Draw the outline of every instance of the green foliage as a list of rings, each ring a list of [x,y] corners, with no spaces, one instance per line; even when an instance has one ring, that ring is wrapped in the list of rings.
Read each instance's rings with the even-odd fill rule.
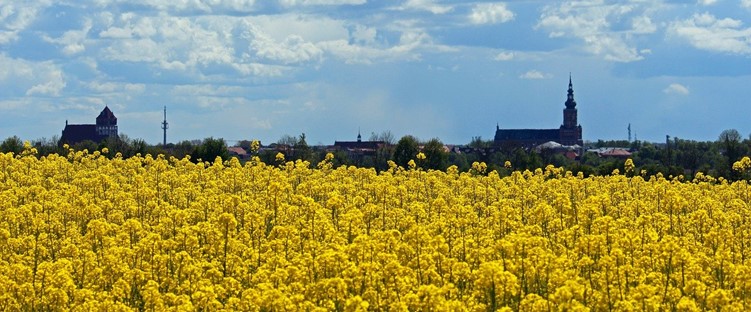
[[[444,147],[443,143],[437,138],[433,138],[427,142],[424,146],[422,151],[426,158],[423,165],[425,169],[441,170],[445,170],[447,166],[446,162],[448,158],[448,154]]]
[[[376,132],[371,133],[369,140],[370,141],[377,141],[384,142],[387,146],[394,145],[394,136],[391,132],[387,130],[382,132],[379,134],[374,133]]]
[[[191,156],[193,161],[197,161],[199,160],[213,162],[217,157],[221,157],[221,159],[225,160],[229,159],[229,157],[226,143],[223,138],[216,139],[212,137],[204,139],[202,143],[196,147]]]
[[[191,154],[195,148],[193,144],[189,140],[184,140],[180,142],[175,144],[168,144],[167,151],[177,158],[182,158],[186,155],[191,155]]]
[[[295,160],[299,159],[309,161],[314,164],[314,154],[312,150],[309,146],[306,140],[306,135],[303,133],[298,137],[287,135],[282,136],[277,142],[277,150],[284,154],[287,160]]]
[[[299,139],[294,143],[293,148],[294,153],[291,156],[295,159],[299,159],[311,161],[313,164],[312,157],[311,159],[312,154],[311,150],[307,142],[305,133],[302,133],[299,137]]]
[[[392,157],[393,161],[398,165],[406,168],[410,160],[416,159],[416,156],[419,150],[418,140],[414,137],[410,135],[406,135],[399,140],[396,145],[394,149],[394,153]]]
[[[85,140],[72,145],[71,148],[77,151],[81,151],[85,150],[91,153],[95,152],[95,151],[99,150],[99,144],[90,140]]]
[[[20,138],[16,136],[12,136],[5,139],[0,145],[0,152],[6,153],[11,152],[15,154],[19,154],[23,149],[23,142]]]
[[[59,137],[54,136],[50,139],[42,138],[31,141],[32,146],[37,149],[38,155],[47,155],[56,153],[61,154],[65,152],[62,146],[58,145]]]
[[[575,174],[581,172],[586,176],[597,174],[606,175],[617,169],[622,173],[625,159],[600,157],[597,153],[585,152],[576,159],[567,159],[563,153],[550,150],[534,151],[517,145],[497,146],[477,136],[459,153],[447,153],[442,142],[436,138],[426,141],[422,151],[426,158],[418,159],[417,155],[420,151],[418,139],[410,135],[403,136],[394,146],[391,132],[385,131],[379,134],[371,134],[370,141],[386,142],[373,151],[352,153],[345,151],[335,151],[332,163],[335,167],[343,165],[374,168],[379,171],[387,170],[389,159],[406,168],[410,160],[415,160],[421,168],[444,170],[449,166],[456,165],[459,170],[466,173],[474,162],[486,163],[488,173],[496,171],[503,175],[514,170],[532,170],[550,165],[561,167]],[[743,179],[742,175],[732,169],[733,163],[751,152],[751,137],[744,139],[737,130],[731,129],[722,132],[716,141],[702,142],[671,137],[667,141],[658,143],[617,141],[598,141],[591,147],[630,147],[632,152],[631,158],[635,166],[633,174],[647,176],[660,173],[667,177],[683,175],[686,180],[691,180],[697,173],[734,180]],[[85,141],[70,146],[75,150],[87,150],[92,153],[106,147],[109,151],[104,157],[113,157],[119,152],[126,158],[141,154],[173,156],[180,159],[189,154],[193,160],[214,161],[217,155],[224,160],[228,159],[227,145],[223,139],[207,138],[203,140],[183,141],[165,146],[149,144],[141,139],[132,139],[122,133],[119,137],[112,137],[100,142]],[[281,151],[287,160],[304,159],[315,165],[331,151],[325,147],[309,146],[304,133],[298,136],[285,135],[278,142],[257,152],[257,156],[266,163],[276,163],[275,155]],[[63,154],[67,153],[59,143],[59,136],[50,139],[42,138],[30,142],[40,157],[54,153]],[[0,152],[20,153],[23,149],[23,140],[13,135],[0,143]],[[238,146],[248,149],[251,141],[239,141]],[[506,161],[511,163],[510,168],[503,167]]]
[[[488,141],[483,140],[481,136],[475,136],[477,137],[473,137],[471,141],[468,145],[468,147],[475,148],[488,148],[493,146],[493,142],[492,140]]]

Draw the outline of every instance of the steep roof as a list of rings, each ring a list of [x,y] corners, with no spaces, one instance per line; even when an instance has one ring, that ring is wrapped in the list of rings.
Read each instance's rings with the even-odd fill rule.
[[[560,140],[560,133],[559,129],[497,129],[495,136],[495,142],[506,141],[513,141],[524,142],[533,141],[542,143],[550,141],[556,141]]]
[[[625,149],[618,148],[614,148],[601,153],[600,152],[600,156],[607,157],[626,157],[631,156],[631,153]]]
[[[100,113],[96,119],[96,124],[103,125],[116,125],[117,123],[117,119],[113,112],[107,107],[109,106],[105,106],[105,107]]]
[[[381,141],[335,141],[334,147],[342,149],[376,149],[385,144],[385,142]]]
[[[62,135],[60,139],[61,143],[73,144],[87,140],[98,142],[102,140],[101,136],[97,135],[96,130],[96,125],[90,124],[81,124],[79,125],[67,124],[62,132]]]
[[[248,154],[242,147],[229,147],[227,148],[228,152],[235,154],[239,156],[244,156]]]

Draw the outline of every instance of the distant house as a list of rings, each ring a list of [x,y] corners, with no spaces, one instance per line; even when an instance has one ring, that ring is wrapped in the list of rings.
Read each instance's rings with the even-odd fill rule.
[[[500,148],[515,146],[530,148],[552,141],[569,146],[578,145],[583,146],[582,133],[582,128],[577,121],[577,114],[576,103],[574,96],[572,82],[570,77],[568,88],[567,100],[563,112],[563,124],[557,129],[502,129],[497,126],[494,138],[494,144]]]
[[[573,145],[569,146],[558,143],[553,141],[547,142],[534,147],[535,152],[549,151],[563,155],[567,158],[572,160],[578,158],[579,154],[583,148],[578,145]]]
[[[587,151],[596,153],[599,157],[608,158],[616,158],[625,159],[630,158],[632,154],[628,148],[607,147],[603,147],[605,148],[591,149]]]
[[[69,124],[66,119],[66,125],[62,132],[62,135],[59,142],[60,145],[65,144],[73,145],[87,140],[99,143],[110,137],[118,137],[117,119],[111,110],[106,106],[96,118],[96,124]]]
[[[242,160],[248,159],[250,155],[241,147],[234,146],[236,147],[228,147],[227,149],[230,156],[231,157],[236,157]]]

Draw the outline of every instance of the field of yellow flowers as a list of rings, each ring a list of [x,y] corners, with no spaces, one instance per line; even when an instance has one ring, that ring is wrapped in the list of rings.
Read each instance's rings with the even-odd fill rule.
[[[316,166],[299,161],[268,165],[255,160],[242,165],[237,161],[192,164],[191,160],[148,156],[124,159],[115,154],[110,160],[101,152],[70,151],[69,155],[37,157],[29,147],[22,155],[0,154],[0,310],[159,311],[167,310],[318,311],[482,311],[505,310],[534,311],[646,311],[751,310],[751,215],[749,208],[751,189],[745,181],[733,183],[700,175],[693,181],[615,173],[606,177],[583,177],[552,167],[500,176],[495,172],[485,173],[483,164],[475,164],[470,172],[457,172],[454,166],[445,172],[395,168],[379,173],[371,169],[331,166],[331,156]]]

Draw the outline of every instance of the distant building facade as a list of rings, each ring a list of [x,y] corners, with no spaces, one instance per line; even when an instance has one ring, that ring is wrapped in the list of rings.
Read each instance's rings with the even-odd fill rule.
[[[67,144],[71,145],[82,142],[87,140],[99,143],[110,137],[118,137],[118,132],[117,119],[111,110],[106,106],[98,116],[95,124],[68,124],[67,119],[65,128],[63,129],[59,144]]]
[[[596,153],[600,157],[607,158],[611,158],[628,159],[632,154],[628,147],[604,147],[602,148],[586,150],[589,152]]]
[[[557,129],[502,129],[497,126],[494,138],[494,145],[500,147],[519,146],[529,148],[543,144],[552,141],[568,146],[578,145],[583,146],[582,133],[582,127],[578,124],[577,117],[576,101],[574,99],[572,81],[570,76],[568,88],[567,98],[563,112],[563,124]]]
[[[336,150],[346,151],[349,155],[361,155],[370,156],[375,155],[378,149],[385,146],[387,142],[379,141],[363,141],[359,132],[356,141],[335,141],[334,146]]]
[[[250,156],[244,148],[236,146],[232,146],[234,147],[228,147],[227,149],[230,157],[238,157],[240,161],[241,160],[245,160],[250,158]]]

